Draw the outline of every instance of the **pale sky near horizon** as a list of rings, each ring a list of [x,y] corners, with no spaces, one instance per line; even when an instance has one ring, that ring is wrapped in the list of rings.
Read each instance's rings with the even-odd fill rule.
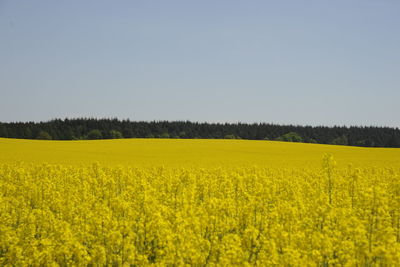
[[[283,124],[322,125],[347,125],[400,126],[400,1],[391,0],[285,1],[210,1],[143,1],[58,1],[42,0],[36,1],[0,0],[0,121],[45,121],[53,118],[78,117],[115,117],[134,120],[183,120],[217,122],[267,122]]]

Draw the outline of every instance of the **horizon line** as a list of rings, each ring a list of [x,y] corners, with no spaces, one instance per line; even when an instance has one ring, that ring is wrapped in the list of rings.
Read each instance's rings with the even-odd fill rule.
[[[177,122],[184,122],[204,124],[214,124],[218,125],[225,124],[244,124],[251,125],[258,124],[294,127],[309,127],[316,128],[320,127],[327,128],[350,128],[354,127],[359,128],[387,128],[392,129],[399,130],[400,128],[399,126],[368,125],[354,124],[349,125],[343,124],[344,125],[335,124],[330,126],[321,124],[312,125],[310,124],[281,123],[274,122],[260,121],[247,122],[241,121],[198,121],[187,119],[182,119],[170,120],[166,119],[138,120],[134,120],[127,118],[122,119],[117,117],[84,117],[74,117],[54,118],[43,120],[38,121],[33,120],[21,121],[0,121],[0,124],[8,124],[29,123],[33,123],[37,124],[44,123],[49,123],[53,121],[59,120],[63,121],[68,120],[116,120],[122,122],[122,121],[137,122],[149,123],[158,122],[166,122],[170,123]]]

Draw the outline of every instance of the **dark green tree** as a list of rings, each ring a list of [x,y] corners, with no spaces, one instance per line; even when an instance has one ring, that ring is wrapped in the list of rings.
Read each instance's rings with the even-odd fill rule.
[[[109,133],[110,138],[113,139],[122,139],[123,137],[122,133],[116,130],[111,130]]]
[[[51,140],[52,138],[50,134],[48,132],[44,131],[40,131],[36,138],[36,139],[45,140]]]
[[[236,139],[236,136],[233,134],[228,134],[224,136],[224,139]]]
[[[169,133],[165,132],[163,133],[158,137],[163,138],[170,138],[170,137]]]
[[[281,136],[276,139],[278,141],[295,142],[303,142],[303,140],[301,136],[295,132],[290,132]]]
[[[91,140],[102,139],[102,137],[103,137],[101,132],[99,131],[101,130],[95,129],[91,130],[87,135],[87,139]]]
[[[6,126],[2,125],[0,125],[0,137],[8,137],[8,135]]]
[[[40,131],[45,131],[55,140],[87,139],[88,133],[93,130],[99,130],[103,139],[114,138],[109,132],[113,130],[123,133],[124,138],[137,137],[137,138],[152,137],[160,137],[165,133],[169,133],[170,137],[191,138],[198,138],[205,139],[210,138],[221,139],[225,137],[233,138],[231,137],[254,140],[262,140],[266,136],[271,140],[315,142],[325,144],[337,143],[338,144],[346,144],[345,139],[341,136],[346,136],[348,145],[355,146],[378,147],[400,147],[400,128],[379,127],[333,126],[335,127],[315,126],[280,125],[265,123],[255,123],[251,124],[243,123],[204,123],[185,121],[135,121],[125,120],[121,121],[114,118],[110,119],[78,118],[80,119],[57,119],[45,122],[22,122],[0,123],[0,137],[17,138],[38,138]],[[91,138],[101,138],[98,134]],[[298,133],[293,136],[290,133]]]
[[[180,131],[179,133],[179,137],[182,138],[186,138],[186,136],[187,136],[185,131]]]
[[[332,141],[333,146],[334,145],[348,145],[348,138],[344,135],[341,136],[336,138]]]
[[[130,138],[134,137],[134,133],[133,133],[132,129],[128,128],[126,129],[124,129],[123,132],[123,137],[126,138]]]
[[[400,136],[392,135],[388,140],[386,144],[386,147],[400,147]]]

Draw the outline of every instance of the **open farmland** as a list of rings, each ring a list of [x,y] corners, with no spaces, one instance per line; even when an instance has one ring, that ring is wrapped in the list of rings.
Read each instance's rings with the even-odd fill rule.
[[[112,166],[120,165],[124,166],[151,167],[158,166],[183,167],[187,166],[198,167],[210,167],[259,166],[265,168],[287,167],[285,168],[320,167],[322,157],[326,152],[333,155],[341,168],[346,167],[350,164],[362,167],[393,167],[400,168],[400,150],[393,148],[369,148],[325,145],[268,141],[191,139],[129,139],[107,140],[75,141],[53,141],[8,139],[0,138],[0,162],[5,163],[21,162],[26,163],[45,163],[83,166],[97,162],[103,165]]]
[[[226,140],[133,139],[90,141],[44,141],[0,139],[0,265],[33,266],[47,265],[76,266],[131,265],[188,265],[202,266],[257,265],[326,266],[335,264],[341,266],[392,266],[400,262],[400,149],[365,148],[266,141]]]

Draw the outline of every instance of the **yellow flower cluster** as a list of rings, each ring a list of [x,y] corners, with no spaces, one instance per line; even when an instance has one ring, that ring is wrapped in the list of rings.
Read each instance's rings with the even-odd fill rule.
[[[400,174],[399,168],[379,167],[359,167],[337,168],[332,156],[326,155],[319,167],[296,168],[284,167],[278,168],[222,165],[208,168],[187,166],[172,166],[160,167],[108,166],[104,164],[77,166],[58,164],[45,164],[3,163],[0,167],[0,266],[101,266],[108,265],[121,266],[138,265],[179,266],[186,265],[203,266],[256,265],[260,266],[279,265],[304,266],[392,266],[400,262]]]

